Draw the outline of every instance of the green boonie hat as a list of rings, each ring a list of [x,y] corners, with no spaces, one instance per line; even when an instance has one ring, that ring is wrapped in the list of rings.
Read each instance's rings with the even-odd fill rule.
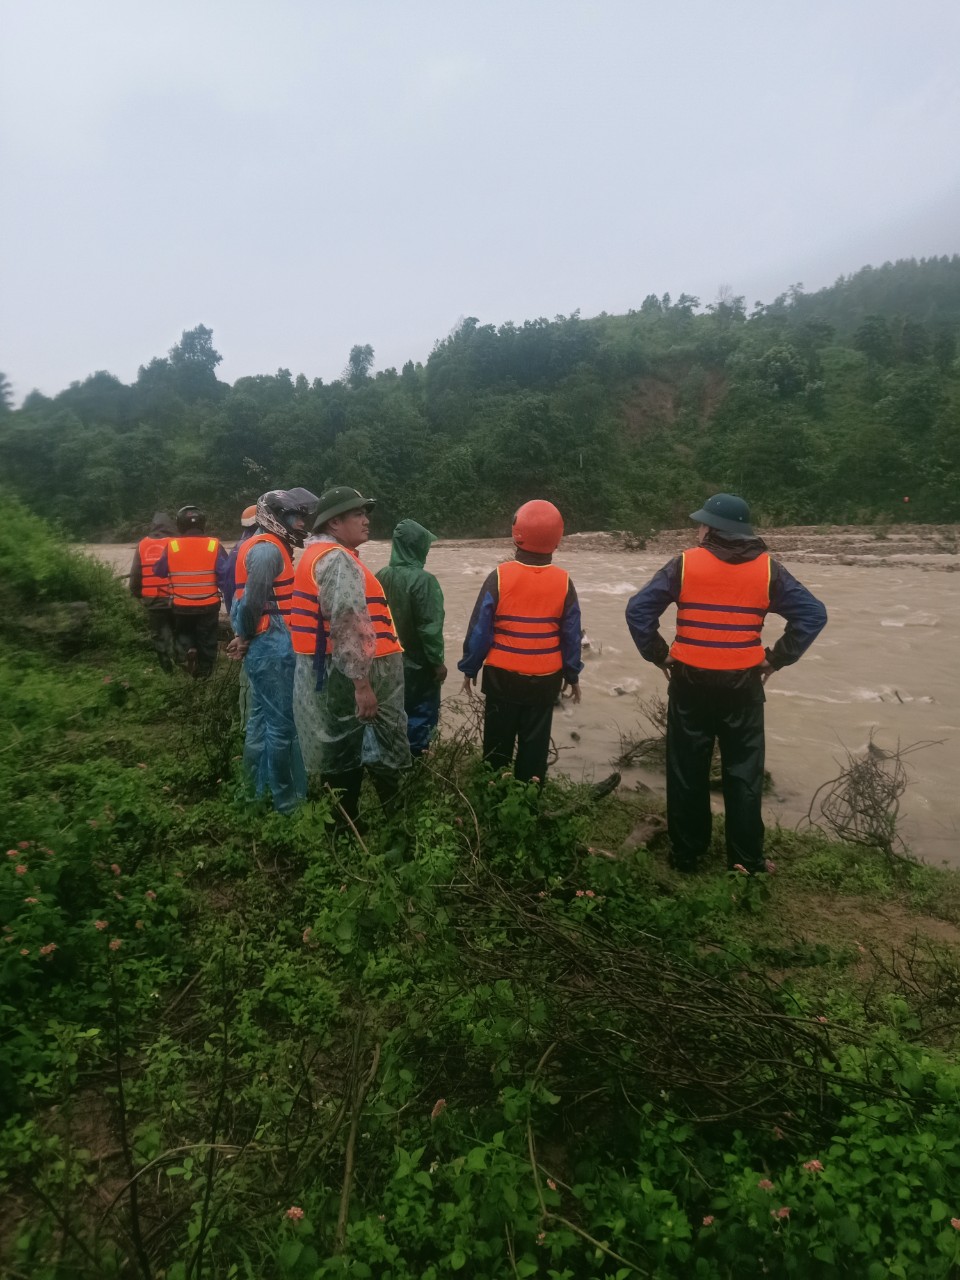
[[[748,504],[741,498],[734,495],[722,493],[711,496],[699,510],[691,514],[690,518],[735,538],[754,538],[754,531],[750,519],[750,510]]]
[[[319,508],[313,526],[313,532],[318,531],[326,521],[355,509],[371,510],[376,504],[376,499],[365,498],[355,489],[345,486],[338,486],[325,491],[319,498]]]

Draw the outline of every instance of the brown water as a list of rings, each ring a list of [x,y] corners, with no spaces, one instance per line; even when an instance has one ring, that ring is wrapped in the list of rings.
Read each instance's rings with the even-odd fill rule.
[[[767,685],[767,762],[774,784],[765,806],[766,821],[792,827],[805,815],[816,788],[837,774],[847,751],[860,752],[871,738],[888,750],[926,740],[939,743],[906,758],[911,783],[901,803],[901,833],[913,852],[928,861],[960,865],[960,583],[956,528],[901,529],[880,540],[873,531],[801,529],[775,531],[768,538],[771,550],[826,604],[831,621],[801,662],[772,676]],[[674,552],[691,543],[687,531],[663,534],[645,550],[625,550],[607,535],[577,535],[566,539],[556,560],[569,570],[579,593],[587,639],[580,706],[566,705],[554,715],[554,740],[561,754],[557,768],[580,780],[606,777],[620,748],[620,734],[649,734],[649,726],[641,726],[640,702],[667,691],[663,676],[637,655],[623,619],[626,601]],[[437,542],[427,563],[445,589],[449,678],[444,692],[445,716],[455,716],[461,683],[455,668],[470,610],[487,572],[512,552],[508,541]],[[90,546],[88,550],[126,573],[132,546]],[[389,559],[389,544],[374,542],[363,548],[363,559],[375,570]],[[627,769],[623,783],[662,786],[662,776]],[[782,621],[772,616],[763,633],[768,644],[782,631]],[[665,637],[672,638],[672,608],[662,619]]]

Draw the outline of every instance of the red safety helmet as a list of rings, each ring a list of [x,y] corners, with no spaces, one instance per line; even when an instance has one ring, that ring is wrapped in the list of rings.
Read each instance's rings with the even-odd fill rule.
[[[563,519],[558,509],[550,502],[543,500],[532,500],[522,505],[517,511],[513,519],[513,540],[516,546],[525,551],[540,554],[550,554],[556,549],[563,535],[564,529]]]

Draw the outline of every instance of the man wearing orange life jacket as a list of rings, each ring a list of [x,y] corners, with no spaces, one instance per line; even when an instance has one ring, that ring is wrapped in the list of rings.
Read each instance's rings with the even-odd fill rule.
[[[151,641],[161,667],[166,673],[174,669],[174,640],[171,584],[167,578],[157,576],[155,569],[176,530],[171,518],[164,512],[158,512],[154,515],[149,534],[140,541],[134,553],[129,576],[130,593],[135,597],[142,600],[144,612],[150,631]]]
[[[205,534],[206,514],[199,508],[191,504],[181,508],[176,515],[177,533],[170,539],[155,568],[156,575],[167,580],[172,596],[174,638],[177,657],[189,674],[204,678],[212,674],[218,651],[218,636],[221,595],[220,587],[227,564],[227,555],[219,540]]]
[[[341,808],[355,822],[365,767],[385,808],[394,803],[402,770],[411,765],[405,712],[402,650],[380,582],[358,556],[358,550],[369,538],[369,510],[376,504],[348,486],[336,486],[321,495],[312,538],[307,543],[296,570],[290,624],[296,658],[294,712],[308,773],[317,775],[339,795]]]
[[[764,774],[764,684],[772,673],[798,660],[826,625],[825,606],[768,554],[764,542],[754,534],[746,501],[731,494],[716,494],[690,517],[699,523],[698,546],[671,560],[626,606],[628,628],[642,657],[663,669],[669,681],[667,732],[667,803],[672,865],[681,872],[693,872],[709,849],[711,833],[709,778],[715,741],[720,748],[728,868],[753,874],[764,871],[764,827],[761,809]],[[771,650],[761,645],[761,627],[768,611],[786,618],[787,629]],[[677,605],[676,637],[670,648],[659,632],[659,617],[671,603]]]
[[[521,506],[513,518],[514,560],[501,564],[484,582],[473,610],[458,667],[464,674],[464,691],[472,697],[477,674],[483,666],[484,721],[483,756],[495,768],[509,767],[516,746],[515,776],[522,781],[545,781],[554,704],[565,689],[576,703],[580,701],[581,643],[581,615],[575,588],[566,571],[552,563],[552,555],[564,534],[561,512],[551,503],[536,499]]]
[[[243,660],[250,687],[249,708],[245,730],[244,767],[258,797],[269,793],[278,812],[292,813],[306,795],[306,777],[293,714],[294,657],[289,628],[293,591],[293,548],[303,546],[307,517],[317,499],[306,491],[271,490],[258,499],[253,534],[242,543],[235,563],[235,592],[230,618],[236,636],[228,647],[228,656]]]

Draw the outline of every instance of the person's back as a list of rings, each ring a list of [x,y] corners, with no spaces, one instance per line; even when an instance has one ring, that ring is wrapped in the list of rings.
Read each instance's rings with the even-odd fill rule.
[[[142,601],[144,612],[150,631],[152,643],[162,669],[166,671],[173,670],[174,643],[172,606],[173,590],[168,577],[156,574],[156,569],[166,553],[171,536],[176,534],[175,524],[165,512],[158,512],[154,515],[149,534],[140,540],[135,550],[129,576],[129,586],[132,595]]]
[[[403,649],[404,685],[404,702],[408,720],[408,733],[412,754],[419,755],[428,745],[439,718],[440,688],[446,676],[443,635],[444,601],[439,582],[423,565],[436,536],[415,521],[406,518],[394,530],[390,563],[375,574],[382,587]]]
[[[189,503],[176,513],[177,528],[157,566],[157,573],[168,576],[172,591],[174,630],[178,658],[189,674],[206,677],[212,673],[218,650],[218,623],[221,599],[220,585],[226,561],[226,554],[218,539],[205,533],[206,515],[199,507]]]
[[[444,605],[442,591],[436,577],[425,569],[425,559],[436,536],[412,519],[400,521],[394,531],[390,563],[375,573],[384,590],[405,656],[418,666],[435,666],[443,661],[442,631],[444,618]]]
[[[483,756],[497,770],[509,765],[517,748],[513,771],[519,780],[543,782],[546,776],[554,704],[565,690],[579,703],[581,615],[576,590],[566,571],[553,563],[553,555],[563,535],[563,519],[558,509],[551,503],[537,498],[520,506],[511,524],[516,557],[499,565],[483,583],[469,622],[459,667],[464,674],[464,692],[471,697],[477,674],[483,669],[484,720]]]
[[[712,826],[710,771],[715,745],[719,746],[725,815],[725,839],[728,869],[760,874],[765,869],[762,806],[765,761],[764,684],[771,674],[799,659],[827,623],[826,608],[771,555],[752,527],[748,504],[737,495],[715,494],[690,518],[699,524],[697,544],[672,559],[629,601],[626,612],[628,628],[641,656],[663,670],[669,681],[666,744],[667,817],[673,867],[682,872],[694,872],[710,850]],[[766,615],[771,612],[786,618],[787,629],[771,648],[764,648],[761,633]],[[672,603],[677,607],[675,640],[669,646],[659,630],[659,618]]]
[[[239,540],[228,554],[221,585],[221,591],[226,612],[230,614],[236,590],[236,569],[237,559],[243,546],[251,537],[255,536],[257,528],[256,517],[256,504],[251,504],[244,509],[241,516],[241,526],[243,531]]]

